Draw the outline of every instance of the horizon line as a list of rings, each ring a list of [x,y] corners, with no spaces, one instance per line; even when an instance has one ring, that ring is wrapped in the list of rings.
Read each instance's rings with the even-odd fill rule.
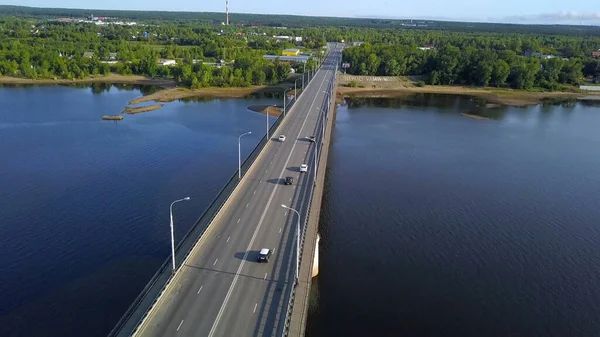
[[[593,27],[600,26],[600,22],[586,24],[582,23],[534,22],[527,23],[523,22],[504,21],[500,18],[494,19],[489,19],[485,21],[473,19],[459,18],[429,17],[388,17],[384,15],[364,15],[346,16],[324,15],[293,14],[285,13],[273,13],[269,14],[248,12],[231,12],[230,10],[229,15],[235,14],[269,16],[291,16],[302,17],[350,19],[365,20],[388,20],[397,21],[416,20],[440,22],[468,23],[481,24],[495,24],[514,25],[533,26],[537,25],[546,26],[552,25],[565,26],[578,26]],[[0,4],[0,8],[5,7],[48,9],[88,10],[91,11],[118,11],[141,12],[158,12],[181,13],[198,13],[221,14],[225,15],[225,11],[221,12],[209,11],[164,10],[154,9],[119,9],[68,7],[54,7],[32,6],[6,4]],[[545,14],[529,15],[527,17],[531,18]],[[503,17],[506,19],[519,16],[517,15]]]

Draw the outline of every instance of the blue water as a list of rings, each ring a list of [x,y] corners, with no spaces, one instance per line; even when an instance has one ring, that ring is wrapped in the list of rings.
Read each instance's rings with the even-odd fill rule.
[[[313,284],[307,337],[332,336],[425,336],[497,337],[516,336],[598,336],[600,329],[600,187],[600,108],[582,103],[521,108],[480,109],[471,99],[453,96],[420,95],[401,100],[352,100],[338,109],[329,161],[320,232],[320,271]],[[460,112],[479,111],[495,119],[481,120],[464,117]]]
[[[0,97],[0,268],[0,336],[104,336],[108,333],[159,266],[170,255],[169,204],[174,200],[189,195],[192,200],[175,205],[176,240],[185,233],[237,168],[238,135],[248,131],[254,132],[242,140],[242,157],[247,156],[265,133],[265,116],[246,109],[250,105],[281,103],[273,99],[240,99],[169,103],[159,110],[125,117],[121,122],[102,121],[101,116],[119,114],[130,100],[140,95],[140,90],[112,87],[109,91],[57,86],[23,88],[0,88]]]

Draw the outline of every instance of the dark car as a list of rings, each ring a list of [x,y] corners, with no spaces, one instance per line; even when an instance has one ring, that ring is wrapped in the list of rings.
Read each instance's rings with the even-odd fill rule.
[[[286,177],[285,180],[284,179],[286,185],[290,185],[293,184],[293,177]]]
[[[260,262],[269,262],[269,259],[272,253],[272,251],[271,250],[267,248],[264,248],[260,250],[257,261]]]

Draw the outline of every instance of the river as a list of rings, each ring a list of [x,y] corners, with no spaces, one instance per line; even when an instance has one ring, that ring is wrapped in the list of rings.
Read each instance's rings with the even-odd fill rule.
[[[313,282],[307,336],[594,336],[599,329],[600,233],[599,185],[600,109],[586,103],[520,108],[483,109],[469,98],[439,95],[416,95],[401,99],[354,99],[338,109],[328,170],[321,224],[320,274]],[[0,336],[105,336],[169,253],[168,204],[187,195],[193,199],[175,206],[176,240],[183,235],[237,167],[237,135],[250,130],[255,135],[243,137],[243,156],[248,154],[264,132],[265,116],[248,111],[246,106],[277,103],[274,99],[191,100],[171,103],[156,111],[128,116],[121,122],[101,121],[100,116],[119,113],[129,100],[153,88],[99,86],[78,88],[57,86],[0,89],[0,187]],[[491,117],[485,121],[460,115],[466,111]]]
[[[106,336],[146,283],[170,253],[169,204],[175,199],[190,196],[191,200],[174,206],[176,239],[182,237],[237,168],[238,135],[248,131],[254,132],[242,139],[242,156],[247,156],[265,133],[265,115],[246,110],[248,105],[281,104],[281,100],[261,98],[173,102],[156,111],[126,116],[121,122],[101,121],[102,115],[119,115],[129,100],[154,89],[129,86],[96,85],[91,88],[85,86],[9,87],[0,88],[0,187],[0,322],[0,336]]]
[[[600,155],[600,108],[581,102],[555,106],[511,107],[488,109],[477,107],[475,101],[457,96],[417,95],[402,99],[354,99],[338,108],[329,162],[320,230],[320,271],[312,286],[307,337],[336,336],[465,336],[596,336],[600,328],[600,225]],[[466,111],[481,113],[492,118],[487,120],[475,119],[460,115]]]

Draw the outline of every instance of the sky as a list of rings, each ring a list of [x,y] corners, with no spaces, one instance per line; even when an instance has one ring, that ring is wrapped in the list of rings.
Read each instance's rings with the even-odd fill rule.
[[[229,0],[230,13],[292,14],[297,15],[350,17],[401,18],[448,20],[486,22],[589,24],[600,25],[600,0],[579,0],[559,1],[537,0],[505,0],[499,1],[487,0],[420,0],[416,1],[386,0],[307,0],[297,1],[275,0]],[[225,0],[212,1],[202,0],[179,0],[175,1],[153,0],[105,0],[92,3],[72,0],[8,0],[5,4],[42,7],[146,10],[179,11],[224,12]]]

